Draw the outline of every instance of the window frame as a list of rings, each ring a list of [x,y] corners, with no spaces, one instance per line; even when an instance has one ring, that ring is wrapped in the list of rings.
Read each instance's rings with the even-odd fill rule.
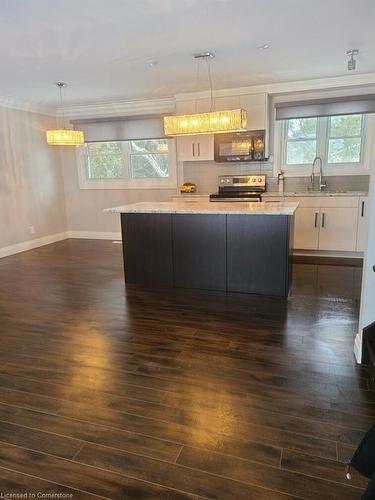
[[[86,164],[88,151],[85,145],[76,148],[76,159],[78,170],[79,189],[96,189],[101,190],[116,189],[120,190],[143,189],[175,189],[177,186],[177,170],[176,143],[175,139],[162,137],[163,138],[139,139],[134,140],[168,140],[169,177],[163,178],[132,178],[130,174],[130,147],[122,147],[124,172],[124,176],[121,178],[97,179],[89,179],[87,176]],[[129,142],[131,141],[115,141],[92,141],[95,142]]]
[[[371,139],[371,130],[375,130],[374,123],[374,118],[366,114],[362,114],[361,143],[360,162],[332,163],[328,163],[328,154],[330,126],[330,117],[317,117],[317,156],[321,157],[323,161],[323,174],[326,178],[327,176],[350,175],[369,175],[369,171]],[[281,169],[287,177],[306,177],[311,175],[312,168],[312,164],[303,164],[289,165],[286,163],[287,145],[287,132],[288,120],[284,120],[275,122],[275,155],[276,159],[274,171],[276,176]]]

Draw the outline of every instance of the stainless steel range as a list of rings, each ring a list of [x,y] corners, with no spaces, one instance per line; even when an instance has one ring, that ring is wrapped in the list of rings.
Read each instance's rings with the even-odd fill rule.
[[[210,200],[215,202],[220,201],[234,201],[261,202],[261,194],[266,191],[266,175],[226,175],[219,177],[219,184],[218,193],[210,194]]]

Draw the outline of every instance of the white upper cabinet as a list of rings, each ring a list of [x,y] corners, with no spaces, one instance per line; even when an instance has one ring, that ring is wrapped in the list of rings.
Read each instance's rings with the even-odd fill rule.
[[[214,98],[214,110],[217,111],[222,111],[234,109],[238,109],[241,107],[240,104],[240,97],[238,96],[225,96],[221,97],[218,97]]]
[[[202,135],[178,137],[177,140],[177,157],[178,161],[214,161],[214,136],[209,134],[202,134]]]
[[[358,217],[358,221],[357,242],[357,251],[363,252],[367,249],[368,231],[368,222],[369,224],[368,215],[368,197],[359,197]]]
[[[252,94],[214,97],[213,104],[210,98],[205,98],[193,100],[176,101],[176,114],[191,114],[214,111],[221,111],[241,108],[247,111],[248,121],[247,130],[268,130],[268,95],[265,93]],[[214,161],[214,135],[198,135],[196,136],[186,136],[177,138],[177,157],[179,161]],[[266,148],[268,142],[266,139]]]
[[[257,94],[248,94],[240,96],[239,101],[239,107],[247,111],[247,126],[248,130],[264,130],[268,131],[268,94],[264,93]]]
[[[180,115],[187,114],[192,114],[204,112],[209,112],[211,109],[211,98],[204,98],[202,99],[191,100],[183,101],[177,101],[176,106],[176,114]]]
[[[210,134],[203,134],[205,135],[187,136],[182,136],[177,138],[177,157],[178,161],[214,161],[214,136]],[[203,112],[209,112],[211,109],[211,99],[208,98],[189,101],[179,101],[176,105],[176,114],[193,114]]]

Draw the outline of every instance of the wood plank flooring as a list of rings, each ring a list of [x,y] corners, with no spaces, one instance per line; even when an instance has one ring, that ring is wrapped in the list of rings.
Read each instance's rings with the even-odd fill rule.
[[[288,301],[247,295],[181,290],[150,290],[135,286],[124,286],[121,247],[106,241],[68,240],[0,260],[0,493],[61,494],[61,498],[164,499],[292,500],[357,500],[362,494],[367,482],[354,472],[352,482],[346,481],[343,466],[375,418],[375,392],[370,372],[354,363],[353,342],[357,327],[361,269],[357,267],[295,263],[292,292]]]

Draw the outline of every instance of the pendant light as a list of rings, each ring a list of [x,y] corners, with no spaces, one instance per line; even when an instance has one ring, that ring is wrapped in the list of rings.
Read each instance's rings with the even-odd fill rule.
[[[46,130],[46,134],[47,144],[55,146],[76,146],[84,144],[84,135],[83,131],[75,130],[66,128],[65,119],[63,99],[63,88],[67,86],[67,84],[63,82],[58,82],[55,84],[59,90],[60,102],[60,106],[62,110],[63,120],[63,129]]]
[[[237,109],[221,111],[214,111],[213,91],[211,74],[210,61],[214,56],[211,52],[205,52],[194,55],[194,59],[202,59],[206,61],[210,88],[211,102],[211,111],[209,112],[184,115],[164,116],[164,131],[166,136],[174,136],[193,135],[234,132],[246,130],[247,124],[247,112],[242,109]]]

